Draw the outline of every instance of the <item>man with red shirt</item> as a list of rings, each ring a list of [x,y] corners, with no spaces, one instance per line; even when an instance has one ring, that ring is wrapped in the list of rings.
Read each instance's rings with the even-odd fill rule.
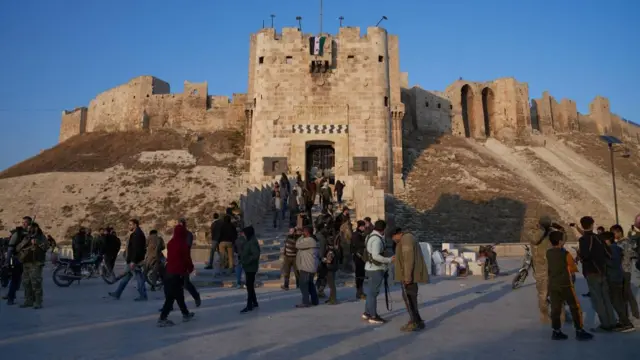
[[[189,321],[194,317],[194,313],[188,311],[184,298],[184,279],[193,271],[194,267],[191,257],[189,245],[187,240],[188,234],[186,227],[179,223],[174,229],[174,233],[172,238],[167,245],[167,251],[166,276],[164,280],[165,292],[165,301],[158,322],[159,327],[173,326],[175,324],[167,318],[172,308],[175,300],[183,315],[183,322]]]

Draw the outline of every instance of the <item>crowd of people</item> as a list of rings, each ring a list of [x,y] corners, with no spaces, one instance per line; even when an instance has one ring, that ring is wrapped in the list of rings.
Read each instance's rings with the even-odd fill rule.
[[[390,265],[394,266],[394,281],[401,283],[402,294],[410,320],[400,330],[416,331],[426,327],[417,309],[418,284],[429,282],[429,271],[418,241],[411,233],[400,228],[388,229],[384,220],[359,219],[353,225],[349,208],[341,202],[345,184],[337,180],[332,188],[324,176],[305,183],[298,172],[296,181],[290,181],[285,174],[273,186],[271,207],[273,214],[273,227],[279,229],[287,223],[288,233],[281,249],[281,289],[290,291],[292,273],[302,301],[295,307],[307,308],[319,305],[320,299],[325,298],[328,305],[338,305],[336,281],[338,270],[354,275],[356,286],[356,300],[365,300],[362,319],[374,325],[387,322],[378,314],[377,299],[381,292],[389,290],[388,280]],[[561,329],[568,315],[565,309],[567,305],[579,340],[589,340],[594,336],[585,330],[579,301],[575,291],[575,275],[580,264],[589,289],[583,296],[589,297],[601,323],[595,331],[614,332],[627,332],[635,330],[629,316],[640,319],[640,311],[631,287],[632,260],[638,257],[640,233],[636,231],[640,224],[640,214],[626,237],[621,225],[612,225],[608,232],[601,226],[594,231],[594,219],[587,216],[571,226],[580,235],[575,259],[566,248],[567,230],[546,216],[540,219],[541,236],[531,243],[541,321],[552,325],[552,340],[568,339]],[[126,268],[115,291],[108,294],[118,300],[132,278],[136,278],[138,294],[136,301],[147,301],[145,273],[152,269],[151,273],[162,279],[165,301],[160,311],[158,326],[170,326],[175,324],[167,318],[176,302],[185,322],[195,317],[185,304],[184,290],[188,291],[199,308],[202,298],[188,276],[195,270],[190,252],[195,238],[184,218],[179,220],[168,243],[153,229],[146,236],[136,219],[129,220],[129,236],[124,254]],[[221,273],[235,273],[237,287],[246,287],[247,301],[240,313],[248,313],[259,307],[255,290],[256,275],[259,269],[261,249],[253,226],[245,226],[239,206],[233,201],[223,215],[214,213],[210,230],[211,248],[207,269],[214,269],[217,263]],[[21,307],[41,308],[43,303],[42,274],[47,250],[55,245],[55,240],[46,237],[36,222],[28,216],[23,218],[22,226],[12,231],[7,250],[0,262],[12,268],[7,302],[13,304],[22,281],[25,300]],[[72,241],[74,259],[80,260],[93,255],[102,255],[108,268],[112,271],[122,243],[110,226],[101,230],[95,239],[89,230],[81,228]],[[311,211],[319,198],[320,214],[314,218]],[[640,271],[640,262],[634,264]]]
[[[619,224],[614,225],[607,231],[601,226],[594,230],[595,221],[592,217],[586,216],[580,219],[579,224],[569,224],[579,235],[578,246],[576,250],[577,258],[573,257],[565,247],[567,236],[566,230],[559,224],[546,217],[540,219],[540,226],[543,230],[542,236],[533,243],[533,251],[536,283],[541,321],[552,325],[552,340],[567,340],[567,335],[562,332],[561,328],[565,318],[564,305],[568,305],[578,340],[589,340],[594,336],[584,330],[583,317],[574,286],[578,263],[582,263],[582,273],[586,280],[589,292],[582,296],[589,298],[600,322],[599,327],[594,331],[611,332],[629,332],[635,330],[628,314],[640,320],[637,301],[631,287],[632,261],[638,257],[640,235],[636,231],[636,226],[640,225],[640,214],[635,220],[626,238],[623,229]],[[636,261],[636,266],[640,271],[640,262]]]

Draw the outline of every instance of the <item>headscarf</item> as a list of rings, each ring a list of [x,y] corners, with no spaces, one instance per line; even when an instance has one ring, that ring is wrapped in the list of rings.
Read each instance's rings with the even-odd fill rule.
[[[172,235],[172,240],[184,241],[185,243],[187,240],[187,231],[186,227],[181,224],[179,224],[174,227],[173,237]]]

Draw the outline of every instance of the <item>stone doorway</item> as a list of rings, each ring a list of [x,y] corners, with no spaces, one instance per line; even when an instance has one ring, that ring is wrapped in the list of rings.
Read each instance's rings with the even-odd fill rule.
[[[308,141],[306,144],[305,165],[306,179],[308,180],[323,176],[329,177],[330,184],[335,184],[335,147],[333,142],[329,141]]]

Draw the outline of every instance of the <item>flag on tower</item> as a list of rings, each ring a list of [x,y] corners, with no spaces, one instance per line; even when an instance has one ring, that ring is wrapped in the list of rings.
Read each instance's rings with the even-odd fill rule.
[[[311,55],[315,55],[322,56],[323,54],[324,46],[326,38],[327,37],[321,36],[315,37],[314,35],[314,37],[310,37],[310,53]]]

